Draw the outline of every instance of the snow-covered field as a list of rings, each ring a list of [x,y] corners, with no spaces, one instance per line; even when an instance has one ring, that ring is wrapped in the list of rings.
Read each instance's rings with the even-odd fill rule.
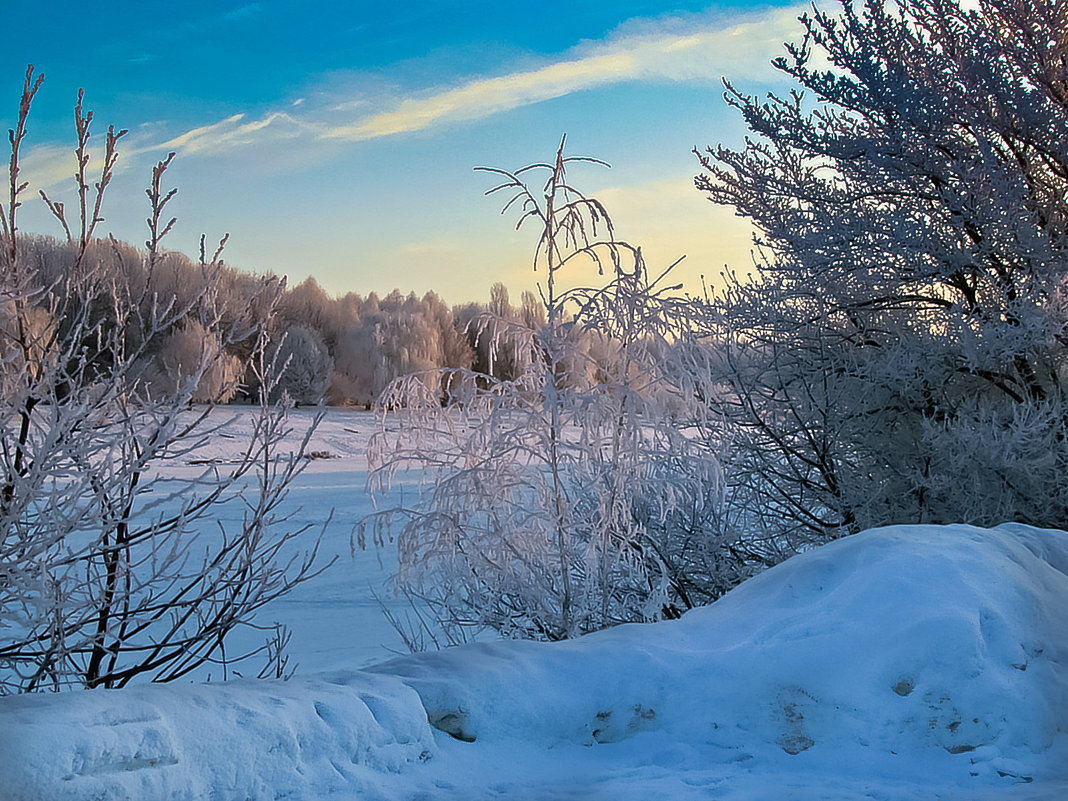
[[[301,668],[290,682],[233,681],[0,698],[0,798],[16,801],[107,799],[576,799],[1068,799],[1068,534],[1011,525],[989,530],[960,526],[895,527],[867,532],[791,560],[749,581],[715,604],[670,623],[624,626],[566,643],[490,642],[444,652],[389,658],[401,645],[374,600],[392,569],[389,553],[348,552],[351,527],[368,509],[364,452],[372,416],[332,410],[310,445],[332,457],[312,460],[290,495],[306,521],[321,521],[336,510],[322,548],[341,557],[331,570],[265,610],[260,622],[282,621],[293,627],[292,656]],[[211,458],[225,459],[234,442],[221,438],[210,444]]]

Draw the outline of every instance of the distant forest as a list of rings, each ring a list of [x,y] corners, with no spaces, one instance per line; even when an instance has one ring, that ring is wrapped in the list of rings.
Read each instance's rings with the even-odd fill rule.
[[[94,270],[107,283],[122,287],[122,295],[141,298],[142,318],[149,319],[152,306],[189,310],[163,333],[141,343],[135,316],[127,319],[125,335],[130,347],[143,351],[137,377],[155,394],[170,393],[198,369],[204,349],[218,351],[193,394],[194,402],[246,402],[257,395],[258,382],[249,360],[254,343],[250,340],[208,341],[219,338],[214,326],[204,326],[196,313],[205,284],[204,270],[215,270],[213,303],[222,322],[244,320],[266,326],[269,341],[268,356],[274,359],[281,375],[273,394],[280,397],[284,391],[293,403],[370,407],[393,379],[423,370],[463,367],[506,381],[522,373],[526,351],[518,340],[510,347],[513,331],[537,330],[545,321],[545,305],[530,291],[523,292],[518,305],[513,305],[506,287],[499,282],[489,288],[489,301],[449,306],[435,292],[402,294],[398,289],[385,296],[351,293],[332,298],[311,276],[296,286],[285,286],[277,302],[258,304],[265,278],[222,263],[204,264],[176,251],[160,252],[153,262],[129,243],[95,239],[80,258],[78,246],[47,236],[20,236],[19,258],[31,266],[42,298],[64,285],[62,278],[79,263]],[[575,331],[585,357],[581,376],[572,375],[569,380],[592,384],[611,360],[612,347],[600,334]],[[54,323],[43,305],[36,311],[42,328]],[[68,312],[77,305],[71,297],[63,306]],[[107,315],[102,307],[91,314]]]

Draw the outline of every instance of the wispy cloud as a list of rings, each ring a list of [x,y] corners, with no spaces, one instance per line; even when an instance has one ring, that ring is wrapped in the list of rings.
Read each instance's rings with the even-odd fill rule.
[[[305,102],[304,98],[256,116],[241,112],[162,140],[130,142],[125,151],[126,157],[174,150],[184,155],[214,156],[252,147],[261,148],[299,138],[323,146],[363,141],[429,130],[439,126],[487,118],[529,105],[600,87],[631,82],[680,83],[716,83],[723,74],[741,80],[766,80],[771,74],[768,62],[781,52],[782,42],[798,36],[796,17],[804,9],[800,5],[732,18],[675,17],[652,21],[633,21],[626,29],[606,39],[577,46],[554,61],[513,72],[432,89],[415,90],[407,95],[368,96],[364,94],[341,95],[334,91],[321,91],[327,102]],[[45,186],[59,173],[46,163],[48,154],[41,150],[37,164]],[[261,10],[258,3],[249,3],[230,15],[254,15]],[[61,170],[70,172],[65,159]]]
[[[576,48],[557,61],[537,67],[401,97],[383,98],[374,103],[365,98],[338,97],[330,105],[330,113],[321,118],[322,111],[304,104],[299,113],[274,111],[249,121],[243,113],[189,131],[161,144],[159,148],[206,155],[262,142],[269,135],[289,137],[307,134],[320,140],[356,142],[427,130],[439,125],[483,119],[524,106],[607,85],[629,82],[717,82],[724,73],[740,79],[766,79],[771,58],[781,53],[782,42],[796,36],[799,7],[787,7],[728,21],[663,20],[640,30]],[[335,115],[346,110],[364,114],[338,123]]]
[[[221,14],[221,19],[228,21],[239,21],[262,14],[263,10],[262,4],[258,2],[253,2]]]
[[[634,69],[633,58],[624,52],[553,64],[536,70],[476,81],[423,98],[402,100],[394,110],[379,113],[351,125],[336,126],[324,132],[324,137],[360,141],[386,136],[424,130],[440,122],[480,119],[523,106],[621,80]]]
[[[180,151],[184,154],[209,155],[228,151],[244,146],[258,143],[268,130],[275,136],[293,138],[307,131],[317,131],[318,127],[313,122],[282,112],[271,112],[258,119],[245,121],[246,115],[241,112],[218,122],[193,129],[153,147],[152,149]]]
[[[47,144],[41,144],[30,149],[20,158],[21,177],[32,185],[34,194],[40,188],[49,189],[66,181],[72,181],[77,171],[78,164],[73,147]],[[99,154],[93,154],[96,158],[91,157],[91,164],[95,164]]]
[[[716,81],[727,72],[736,77],[753,77],[767,71],[770,59],[781,52],[781,43],[796,32],[797,7],[754,15],[739,23],[713,25],[683,33],[660,31],[624,36],[586,48],[584,53],[538,68],[475,81],[420,97],[401,99],[394,107],[349,124],[332,126],[320,134],[326,138],[360,141],[386,136],[421,131],[442,123],[481,119],[523,106],[606,85],[635,81],[687,82],[696,81]]]

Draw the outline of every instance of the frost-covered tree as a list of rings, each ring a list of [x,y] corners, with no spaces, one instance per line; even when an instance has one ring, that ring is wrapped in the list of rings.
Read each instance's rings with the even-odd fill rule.
[[[521,295],[520,318],[526,328],[536,330],[546,323],[544,305],[532,291],[524,290]]]
[[[377,328],[356,323],[341,333],[336,344],[334,357],[335,369],[330,388],[330,400],[332,404],[351,403],[369,408],[389,381],[387,366],[381,356],[381,334]]]
[[[421,300],[422,312],[432,329],[437,331],[436,366],[448,368],[467,368],[471,366],[474,356],[464,333],[458,326],[451,308],[434,292],[427,292]]]
[[[529,349],[529,331],[534,330],[538,325],[527,325],[521,311],[511,305],[508,289],[503,283],[497,282],[491,286],[489,305],[470,303],[458,310],[457,323],[465,331],[469,346],[474,355],[473,366],[476,370],[495,379],[512,380],[523,374],[533,356]],[[544,305],[528,292],[531,298],[541,310],[539,318],[528,310],[527,316],[544,323]]]
[[[733,505],[736,523],[761,536],[753,557],[774,560],[798,545],[885,522],[999,522],[1009,518],[1058,528],[1068,525],[1068,447],[1065,387],[1068,326],[1064,294],[1068,267],[1068,5],[1062,0],[918,0],[843,2],[835,13],[817,10],[801,18],[805,37],[774,64],[800,86],[786,97],[758,99],[727,85],[727,101],[738,109],[754,134],[741,149],[707,150],[697,184],[716,202],[730,205],[755,224],[757,256],[753,277],[727,275],[726,287],[706,310],[708,351],[688,350],[688,370],[703,370],[698,393],[723,412],[734,432]]]
[[[372,444],[373,480],[380,488],[405,467],[418,467],[431,479],[425,497],[414,507],[385,510],[364,522],[378,537],[397,536],[402,587],[432,607],[450,639],[462,639],[471,628],[490,627],[507,636],[562,639],[622,622],[669,617],[709,597],[707,521],[718,513],[718,464],[701,439],[686,435],[683,396],[664,370],[661,347],[679,335],[687,306],[649,280],[640,250],[616,238],[604,208],[569,185],[565,168],[591,159],[565,157],[562,144],[553,161],[515,171],[491,170],[513,207],[538,231],[534,266],[545,278],[542,324],[532,329],[516,319],[490,318],[499,324],[496,344],[521,353],[519,374],[505,377],[449,369],[445,403],[433,388],[446,383],[441,369],[402,378],[389,385],[380,402],[382,409],[398,409],[399,424],[389,424]],[[585,330],[614,341],[614,368],[600,384],[573,381],[571,375],[588,357],[579,346]],[[609,273],[606,286],[561,291],[560,280],[574,280],[584,265]],[[500,289],[495,293],[497,312],[513,313]],[[545,176],[545,187],[528,185],[530,172]]]
[[[248,306],[254,313],[227,323],[219,304],[219,252],[198,271],[201,286],[184,301],[153,292],[148,279],[160,262],[160,242],[175,222],[162,216],[172,191],[160,188],[170,157],[156,165],[148,192],[151,204],[147,253],[133,261],[130,251],[115,245],[116,262],[96,261],[94,251],[109,245],[95,238],[104,192],[112,177],[121,132],[108,129],[98,181],[88,179],[90,114],[77,102],[77,219],[70,220],[61,201],[44,198],[65,231],[72,260],[60,273],[49,276],[22,246],[17,212],[27,187],[19,178],[20,158],[31,103],[42,81],[28,71],[16,124],[12,130],[9,192],[0,209],[0,339],[3,343],[3,391],[0,395],[0,693],[121,686],[139,676],[158,681],[174,680],[207,663],[230,666],[253,654],[226,649],[235,628],[255,626],[255,611],[314,573],[314,542],[302,555],[293,539],[302,531],[286,526],[278,508],[302,460],[274,458],[285,427],[284,411],[262,405],[234,465],[208,467],[195,478],[162,478],[154,468],[169,460],[189,460],[217,429],[208,406],[190,413],[189,404],[219,364],[226,365],[225,346],[251,339],[262,356],[265,333],[261,311],[272,307],[281,289],[277,281],[263,281]],[[191,345],[169,387],[146,387],[143,378],[157,343],[203,331],[204,339]],[[284,632],[251,653],[266,652],[273,672],[284,668]],[[222,526],[213,513],[228,499],[246,509],[242,523]],[[260,357],[256,368],[265,387],[272,381]]]
[[[228,402],[236,393],[243,370],[239,359],[225,352],[219,331],[213,326],[209,328],[195,318],[187,318],[174,325],[162,339],[158,353],[151,357],[142,378],[148,392],[165,397],[171,396],[193,377],[197,377],[190,399],[194,403]],[[209,366],[207,370],[202,369],[206,362]]]
[[[285,292],[278,305],[277,316],[282,323],[300,325],[317,330],[325,338],[328,333],[335,333],[338,326],[334,314],[335,303],[327,294],[313,277],[309,277],[298,285]]]
[[[273,392],[277,399],[285,395],[296,404],[317,404],[323,399],[330,385],[334,370],[334,363],[322,338],[317,331],[302,325],[291,325],[276,346],[270,349],[271,361],[275,364],[278,375]]]
[[[390,382],[397,377],[438,367],[470,367],[474,356],[463,333],[456,328],[451,310],[432,292],[419,299],[413,293],[406,296],[395,290],[382,300],[372,293],[359,308],[358,317],[338,338],[334,353],[335,373],[330,394],[333,402],[349,402],[371,406]]]

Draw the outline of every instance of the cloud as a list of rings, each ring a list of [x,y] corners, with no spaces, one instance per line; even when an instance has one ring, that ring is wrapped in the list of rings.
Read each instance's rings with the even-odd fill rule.
[[[263,13],[263,8],[260,2],[253,2],[221,14],[221,19],[227,21],[241,21],[248,18],[258,16]]]
[[[328,109],[329,122],[316,117],[323,112],[303,104],[300,113],[272,112],[249,122],[242,113],[187,132],[161,144],[160,148],[198,154],[218,153],[262,141],[268,134],[289,137],[307,133],[321,140],[357,142],[430,129],[438,125],[483,119],[521,107],[593,88],[628,82],[717,82],[724,73],[737,78],[764,79],[769,75],[769,61],[781,52],[782,42],[797,34],[796,18],[802,7],[788,7],[752,14],[740,19],[695,22],[691,19],[667,19],[614,37],[575,48],[558,61],[523,71],[469,81],[460,85],[372,103],[366,98],[334,98]],[[334,117],[341,112],[363,112],[363,116],[338,123]]]
[[[479,119],[529,104],[566,95],[572,92],[618,81],[632,69],[632,60],[626,53],[603,55],[575,61],[557,63],[532,71],[476,81],[420,99],[402,100],[395,110],[376,114],[355,124],[335,127],[324,133],[324,137],[360,141],[397,134],[424,130],[439,122]]]
[[[765,77],[770,59],[781,52],[782,42],[796,33],[797,7],[766,12],[729,25],[707,23],[705,28],[680,33],[662,30],[623,36],[587,47],[582,54],[535,69],[478,80],[421,97],[402,99],[391,110],[380,112],[353,123],[330,127],[321,134],[324,138],[360,141],[429,129],[438,124],[481,119],[517,108],[600,86],[635,81],[674,82],[715,82],[726,72],[735,77]]]
[[[233,152],[247,146],[262,148],[268,141],[291,140],[309,131],[317,132],[313,122],[300,119],[284,112],[271,112],[257,119],[247,120],[244,113],[235,114],[218,122],[195,128],[161,142],[157,138],[153,142],[151,130],[154,126],[144,126],[146,130],[132,132],[119,143],[120,158],[115,167],[116,173],[121,173],[133,165],[139,164],[138,157],[150,155],[155,159],[172,150],[184,155],[209,156]],[[28,150],[21,158],[23,175],[33,187],[34,193],[39,189],[50,190],[72,178],[78,168],[72,145],[38,144]],[[95,136],[90,151],[90,174],[97,170],[104,153]]]
[[[339,95],[335,92],[320,92],[320,102],[292,101],[284,110],[270,110],[255,118],[239,112],[216,122],[194,128],[160,142],[128,143],[125,156],[176,151],[184,155],[212,156],[252,147],[260,148],[303,138],[306,154],[325,147],[429,130],[438,126],[483,119],[524,106],[599,87],[631,82],[675,83],[680,82],[716,83],[724,73],[738,79],[766,80],[772,75],[768,62],[781,52],[782,41],[798,37],[796,18],[802,6],[774,9],[731,19],[696,16],[631,21],[623,30],[606,39],[581,44],[552,62],[520,71],[467,81],[454,86],[414,92],[406,96]],[[230,14],[254,15],[263,9],[253,2]],[[47,187],[55,171],[45,168],[42,150],[41,164]]]
[[[34,194],[40,189],[48,189],[67,181],[73,182],[79,165],[72,146],[43,144],[35,146],[22,155],[20,161],[20,178],[31,185],[30,193]],[[96,165],[103,154],[92,151],[90,165]]]
[[[187,154],[209,155],[224,152],[247,145],[260,143],[270,129],[271,134],[279,137],[292,138],[315,128],[314,123],[283,112],[271,112],[258,119],[245,122],[245,114],[239,113],[212,124],[193,129],[146,150],[172,150]]]

